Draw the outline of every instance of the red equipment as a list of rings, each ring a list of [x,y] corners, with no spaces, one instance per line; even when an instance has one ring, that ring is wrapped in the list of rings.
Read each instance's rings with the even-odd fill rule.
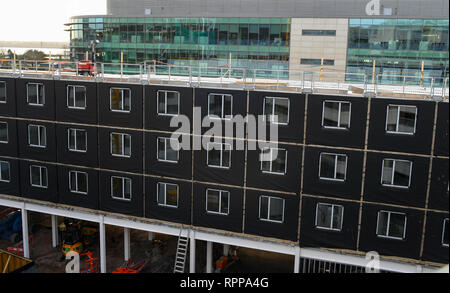
[[[80,60],[78,63],[78,70],[79,74],[84,75],[89,75],[94,76],[95,74],[95,68],[94,63],[88,60]]]

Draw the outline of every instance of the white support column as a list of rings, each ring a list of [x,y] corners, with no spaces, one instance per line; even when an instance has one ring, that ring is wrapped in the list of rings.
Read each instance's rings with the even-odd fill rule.
[[[57,216],[55,215],[51,215],[52,231],[52,247],[55,248],[57,247],[58,243],[58,225]]]
[[[190,273],[195,273],[196,255],[196,246],[195,235],[194,231],[190,231]]]
[[[149,241],[153,241],[154,239],[154,233],[152,232],[148,232],[148,239]]]
[[[23,208],[21,211],[22,221],[22,232],[24,257],[26,258],[30,258],[29,244],[28,225],[28,221],[27,210]]]
[[[206,269],[206,273],[212,273],[212,259],[213,243],[209,241],[207,241],[207,260]]]
[[[228,256],[229,252],[230,245],[229,247],[229,245],[225,245],[224,243],[223,248],[223,254],[224,256]]]
[[[100,263],[101,273],[106,273],[106,245],[105,230],[104,217],[102,216],[100,216],[99,224],[100,250]]]
[[[124,228],[124,260],[125,262],[129,260],[130,258],[130,229],[128,228]]]
[[[300,259],[300,247],[295,247],[295,253],[294,258],[295,256],[294,263],[294,273],[299,273]]]

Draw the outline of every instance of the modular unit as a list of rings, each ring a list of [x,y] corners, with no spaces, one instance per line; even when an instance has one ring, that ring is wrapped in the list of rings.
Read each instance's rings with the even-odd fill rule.
[[[434,158],[433,161],[433,165],[432,169],[430,190],[428,208],[432,209],[444,211],[449,211],[449,159]]]
[[[2,155],[7,156],[16,157],[18,153],[17,125],[17,121],[13,119],[5,118],[0,118],[0,156]]]
[[[99,180],[98,171],[91,169],[63,166],[58,166],[58,183],[59,203],[97,210],[99,209]],[[101,193],[107,192],[105,191]]]
[[[15,196],[19,196],[20,194],[21,181],[20,180],[20,168],[19,170],[20,161],[12,159],[5,157],[0,157],[0,194],[5,194]]]
[[[448,241],[449,229],[449,216],[448,212],[444,213],[428,212],[426,218],[427,220],[425,230],[425,234],[423,251],[422,260],[440,263],[449,263],[449,245]]]
[[[31,120],[18,120],[17,123],[18,149],[20,158],[39,160],[50,162],[55,162],[57,155],[57,143],[55,131],[55,123],[43,122]]]
[[[53,80],[39,79],[16,79],[16,99],[17,115],[22,118],[26,118],[44,120],[55,120],[55,85]]]
[[[438,114],[436,128],[436,138],[435,145],[434,154],[440,156],[447,156],[448,158],[449,152],[449,103],[442,102],[438,104]]]
[[[57,203],[59,199],[58,184],[58,173],[56,165],[46,163],[29,161],[20,161],[20,196],[26,198]]]
[[[0,116],[11,116],[13,117],[17,115],[16,107],[17,99],[15,82],[16,84],[16,79],[12,78],[0,77]]]

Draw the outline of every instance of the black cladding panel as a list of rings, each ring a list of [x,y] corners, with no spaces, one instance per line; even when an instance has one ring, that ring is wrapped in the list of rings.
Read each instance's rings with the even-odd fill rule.
[[[389,206],[365,204],[363,206],[360,240],[360,245],[359,249],[366,252],[375,251],[381,255],[402,257],[415,259],[419,259],[424,213],[423,211],[409,209],[405,209]],[[377,236],[377,226],[378,212],[381,211],[386,211],[406,214],[406,231],[404,240],[393,239]]]
[[[123,84],[99,83],[98,86],[99,123],[103,125],[123,127],[138,129],[143,129],[143,85]],[[129,89],[131,97],[130,112],[115,112],[111,111],[111,102],[110,93],[112,88]]]
[[[449,156],[449,102],[440,102],[438,105],[438,113],[436,129],[435,144],[434,154],[440,156]]]
[[[422,154],[431,154],[432,132],[434,122],[435,102],[426,101],[394,99],[374,98],[371,101],[371,108],[369,134],[368,147],[370,149]],[[386,132],[387,118],[387,110],[389,105],[405,105],[417,107],[416,124],[415,134],[411,135],[405,134],[392,134]]]
[[[278,92],[251,91],[249,101],[249,115],[254,115],[256,119],[265,114],[269,114],[264,112],[265,104],[265,98],[274,98],[289,99],[289,108],[288,121],[287,125],[282,124],[278,124],[278,137],[279,141],[290,142],[303,142],[304,123],[305,101],[305,94],[298,94]],[[267,136],[269,136],[269,126],[267,126]]]
[[[89,124],[97,124],[98,121],[97,116],[97,83],[91,82],[69,81],[61,81],[57,80],[55,83],[56,109],[56,117],[57,121],[80,123]],[[68,107],[68,86],[80,86],[86,88],[85,103],[85,109],[71,108]]]
[[[174,162],[160,161],[158,158],[158,138],[169,138],[172,136],[170,134],[162,133],[145,133],[145,147],[146,173],[152,175],[158,175],[166,177],[173,177],[185,179],[192,179],[192,152],[188,150],[183,150],[183,149],[179,151],[178,162]],[[179,138],[180,143],[182,139],[183,139],[189,142],[191,141],[190,135],[184,135]]]
[[[20,178],[21,190],[22,196],[26,198],[57,203],[59,198],[58,197],[58,175],[57,166],[44,163],[39,163],[24,161],[20,161]],[[42,167],[46,168],[47,172],[47,188],[36,187],[31,185],[31,166],[35,166]]]
[[[243,202],[243,190],[234,188],[224,187],[213,185],[194,184],[194,198],[193,225],[195,226],[218,229],[240,233],[242,232],[242,216],[243,210],[242,206]],[[207,190],[210,189],[229,192],[229,211],[227,215],[208,212],[206,207],[207,205]]]
[[[306,143],[308,144],[334,146],[358,148],[364,149],[367,118],[368,99],[359,97],[336,96],[320,95],[314,95],[312,94],[308,96],[308,106],[307,129]],[[328,101],[350,103],[350,127],[346,129],[329,128],[323,127],[324,102]]]
[[[0,194],[5,194],[9,195],[18,196],[20,195],[20,178],[19,161],[7,158],[4,158],[0,157],[0,162],[5,162],[9,164],[9,182],[8,180],[2,181],[0,181]]]
[[[144,217],[143,200],[144,202],[143,193],[143,180],[141,176],[113,172],[99,171],[99,201],[100,209],[107,212],[117,213],[127,215],[138,217]],[[131,179],[131,200],[125,200],[117,199],[112,197],[112,185],[111,178],[114,177],[119,177]]]
[[[37,79],[16,79],[17,115],[23,118],[28,118],[44,120],[55,120],[55,89],[53,80]],[[42,84],[44,87],[44,102],[43,106],[37,106],[29,105],[27,101],[27,84],[32,83]]]
[[[50,162],[56,162],[56,146],[55,125],[54,123],[34,121],[29,120],[27,121],[23,121],[18,121],[17,126],[18,131],[19,153],[20,157],[23,158],[39,160]],[[34,147],[29,145],[29,135],[28,130],[30,125],[41,126],[45,127],[46,137],[46,147]]]
[[[358,231],[359,205],[358,203],[344,201],[303,197],[302,204],[302,213],[300,235],[300,245],[303,247],[310,247],[333,248],[356,250]],[[343,207],[342,229],[340,231],[328,230],[316,227],[317,206],[319,203],[324,204],[331,204],[341,206]]]
[[[0,116],[16,117],[16,91],[15,87],[16,79],[14,78],[8,78],[0,77],[0,83],[5,83],[6,87],[6,102],[4,103],[0,102]]]
[[[297,241],[298,237],[298,228],[299,206],[299,197],[297,196],[251,190],[247,190],[246,197],[246,203],[245,224],[244,233],[249,234],[281,239],[293,241]],[[260,219],[260,213],[259,209],[261,196],[266,196],[284,199],[284,220],[282,223],[265,221]]]
[[[365,185],[364,200],[372,202],[395,204],[406,206],[410,206],[424,208],[426,199],[428,177],[429,159],[421,157],[400,155],[375,153],[368,153],[367,158]],[[382,168],[384,159],[404,160],[412,162],[412,168],[410,180],[410,187],[406,188],[394,187],[382,185]]]
[[[434,262],[443,263],[448,265],[449,261],[449,247],[443,243],[444,221],[445,219],[449,219],[449,213],[443,213],[427,212],[427,218],[424,243],[424,248],[422,258],[425,261],[429,261]],[[447,236],[449,232],[449,227],[447,224]]]
[[[314,195],[330,196],[332,197],[359,200],[361,196],[361,186],[363,163],[364,153],[360,151],[334,150],[334,149],[317,148],[307,147],[305,154],[304,180],[303,191],[304,193]],[[327,154],[337,154],[347,156],[346,176],[345,181],[341,181],[321,179],[319,176],[320,166],[320,157],[322,153]]]
[[[64,166],[58,166],[58,177],[59,203],[97,210],[99,207],[98,171],[90,169],[75,168]],[[75,193],[70,190],[70,182],[69,177],[71,171],[81,172],[87,174],[87,194]]]
[[[16,157],[18,153],[17,129],[17,120],[10,119],[6,118],[0,118],[0,125],[6,125],[7,129],[7,143],[1,142],[0,143],[0,156],[3,155],[5,156]]]
[[[429,197],[429,208],[431,209],[447,211],[449,210],[449,160],[445,159],[435,158],[433,161],[431,180],[430,192]]]
[[[62,163],[76,165],[80,165],[90,167],[98,167],[98,151],[97,142],[98,144],[97,135],[98,130],[96,127],[80,126],[76,125],[60,124],[56,124],[57,150],[57,162]],[[87,148],[86,152],[78,152],[70,151],[68,146],[69,142],[69,137],[68,137],[70,129],[82,130],[87,132]]]
[[[162,179],[147,177],[146,180],[145,196],[146,204],[145,217],[149,218],[191,225],[191,205],[192,183],[183,181]],[[178,206],[174,207],[162,206],[158,204],[157,195],[158,197],[158,183],[174,184],[178,186]]]
[[[189,132],[193,131],[192,130],[193,96],[193,92],[192,88],[188,87],[180,87],[158,86],[145,86],[145,128],[150,130],[170,131],[174,131],[180,128],[182,125],[178,125],[175,127],[170,127],[171,119],[175,116],[161,115],[158,114],[158,91],[168,91],[175,92],[179,93],[179,114],[185,116],[189,119],[190,125],[191,123]]]

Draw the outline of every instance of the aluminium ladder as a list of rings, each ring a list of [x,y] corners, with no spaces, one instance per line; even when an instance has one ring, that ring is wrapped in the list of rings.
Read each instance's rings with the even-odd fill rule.
[[[186,256],[189,244],[189,240],[190,230],[188,229],[187,233],[187,237],[182,237],[183,228],[181,228],[180,231],[177,248],[175,263],[174,268],[174,273],[184,273],[186,258]]]

